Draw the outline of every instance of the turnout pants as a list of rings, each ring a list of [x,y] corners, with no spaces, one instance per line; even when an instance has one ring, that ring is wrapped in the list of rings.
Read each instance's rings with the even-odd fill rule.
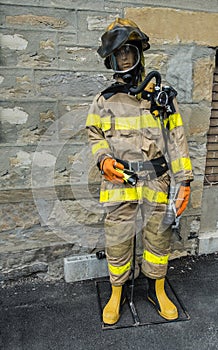
[[[162,222],[165,214],[166,208],[166,204],[159,204],[152,206],[145,202],[139,204],[138,202],[125,202],[118,205],[110,206],[106,207],[107,213],[105,223],[106,253],[111,284],[117,286],[123,285],[128,279],[131,272],[131,266],[133,254],[133,243],[135,234],[142,234],[142,272],[148,277],[155,279],[159,279],[164,278],[167,272],[168,260],[170,249],[171,231],[170,227],[164,226]]]

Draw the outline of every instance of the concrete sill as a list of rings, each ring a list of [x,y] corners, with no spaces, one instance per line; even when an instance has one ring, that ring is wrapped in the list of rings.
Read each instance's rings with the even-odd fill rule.
[[[218,231],[214,231],[216,232],[210,232],[199,234],[199,255],[206,254],[210,254],[218,251]]]

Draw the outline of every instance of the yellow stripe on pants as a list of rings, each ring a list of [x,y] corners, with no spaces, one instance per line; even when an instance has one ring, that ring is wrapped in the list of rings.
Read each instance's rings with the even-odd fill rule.
[[[106,202],[112,202],[129,201],[146,199],[150,202],[157,203],[162,203],[167,204],[168,202],[168,197],[166,193],[157,191],[151,189],[146,186],[142,186],[144,187],[121,188],[117,188],[108,190],[101,190],[100,195],[100,201],[101,203]]]
[[[126,271],[130,270],[131,266],[131,262],[129,261],[128,263],[122,266],[114,266],[108,263],[108,267],[110,272],[113,274],[117,275],[121,275],[125,273]]]
[[[144,250],[143,255],[143,259],[150,263],[155,264],[162,265],[166,265],[168,262],[169,255],[159,256],[155,255],[152,253],[146,250]]]

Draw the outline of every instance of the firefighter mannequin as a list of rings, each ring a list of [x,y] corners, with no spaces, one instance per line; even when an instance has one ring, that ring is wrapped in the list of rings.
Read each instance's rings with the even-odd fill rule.
[[[176,112],[168,116],[168,141],[164,140],[159,118],[151,114],[148,102],[139,95],[132,95],[125,92],[125,86],[138,86],[144,78],[144,60],[143,51],[149,49],[148,37],[139,29],[135,23],[127,19],[117,18],[107,29],[101,39],[102,43],[98,50],[99,55],[105,59],[105,66],[114,71],[115,84],[103,93],[99,93],[94,99],[88,114],[86,125],[94,159],[102,174],[102,181],[100,195],[100,202],[104,204],[106,211],[105,225],[106,253],[111,285],[111,296],[103,311],[103,322],[109,324],[114,324],[119,320],[121,307],[124,297],[124,285],[130,276],[133,253],[133,241],[136,230],[136,217],[139,212],[142,218],[142,231],[143,253],[141,270],[148,280],[148,289],[147,298],[153,304],[160,315],[167,320],[173,320],[178,318],[178,312],[176,307],[168,297],[164,288],[170,250],[171,232],[169,225],[164,225],[163,220],[166,212],[170,182],[170,168],[175,182],[180,185],[176,201],[177,216],[181,215],[187,205],[190,194],[190,182],[193,178],[192,170],[182,120],[175,100]],[[116,159],[128,162],[130,168],[137,172],[138,180],[135,187],[125,182],[123,173],[124,165]],[[162,173],[156,171],[156,162]],[[169,168],[166,159],[170,160]],[[168,143],[166,152],[166,141]]]

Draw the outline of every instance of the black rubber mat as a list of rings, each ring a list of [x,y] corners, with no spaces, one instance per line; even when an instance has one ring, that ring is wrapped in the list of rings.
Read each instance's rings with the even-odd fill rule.
[[[98,301],[99,305],[102,328],[103,330],[110,329],[123,328],[160,324],[165,323],[182,321],[186,321],[190,319],[190,317],[185,307],[175,291],[172,286],[168,279],[166,279],[165,287],[167,294],[177,307],[179,315],[178,319],[171,321],[166,320],[159,315],[152,304],[148,301],[146,296],[148,287],[146,277],[139,277],[135,281],[133,298],[131,300],[131,291],[132,293],[131,282],[127,285],[127,298],[124,304],[121,309],[121,315],[119,321],[114,325],[108,325],[103,322],[102,317],[102,312],[104,307],[108,301],[110,297],[111,292],[111,288],[110,283],[108,279],[102,279],[95,282],[97,290]]]

